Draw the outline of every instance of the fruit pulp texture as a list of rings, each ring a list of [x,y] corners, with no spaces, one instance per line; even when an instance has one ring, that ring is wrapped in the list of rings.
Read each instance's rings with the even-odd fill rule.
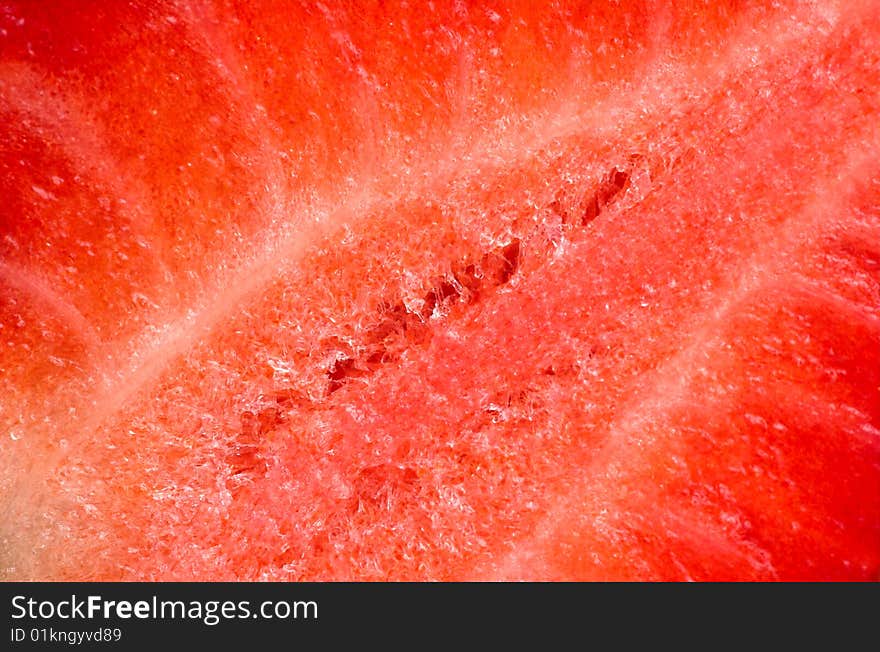
[[[880,18],[876,2],[684,2],[560,3],[538,9],[530,3],[329,4],[191,1],[169,3],[7,2],[0,14],[0,392],[3,574],[8,579],[877,579],[880,562],[880,140]]]

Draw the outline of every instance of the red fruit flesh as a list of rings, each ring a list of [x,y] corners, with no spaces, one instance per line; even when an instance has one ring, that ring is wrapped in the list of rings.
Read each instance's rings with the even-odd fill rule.
[[[437,3],[400,8],[219,1],[163,3],[7,3],[0,11],[0,390],[1,553],[5,579],[273,579],[876,579],[880,570],[880,123],[880,10],[875,3],[564,3],[536,11],[530,3]]]

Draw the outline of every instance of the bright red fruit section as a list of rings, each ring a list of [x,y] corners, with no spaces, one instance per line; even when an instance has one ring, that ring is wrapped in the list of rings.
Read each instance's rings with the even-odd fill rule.
[[[880,6],[872,0],[842,1],[374,2],[21,0],[0,2],[0,568],[3,579],[266,580],[634,579],[643,580],[878,579],[880,559]]]

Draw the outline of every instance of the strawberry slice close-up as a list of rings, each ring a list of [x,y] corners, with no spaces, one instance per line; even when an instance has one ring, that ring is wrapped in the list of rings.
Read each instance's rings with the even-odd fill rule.
[[[879,580],[880,554],[880,4],[874,0],[511,2],[407,2],[0,0],[0,577],[5,580],[314,580]]]

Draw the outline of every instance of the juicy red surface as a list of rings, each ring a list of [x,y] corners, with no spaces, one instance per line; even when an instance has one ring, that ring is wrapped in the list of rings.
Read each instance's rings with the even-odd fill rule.
[[[192,2],[5,2],[0,9],[0,477],[3,511],[0,550],[6,579],[877,579],[880,568],[880,135],[880,11],[874,2],[765,3],[695,2],[560,3],[536,10],[532,3],[412,3]]]

